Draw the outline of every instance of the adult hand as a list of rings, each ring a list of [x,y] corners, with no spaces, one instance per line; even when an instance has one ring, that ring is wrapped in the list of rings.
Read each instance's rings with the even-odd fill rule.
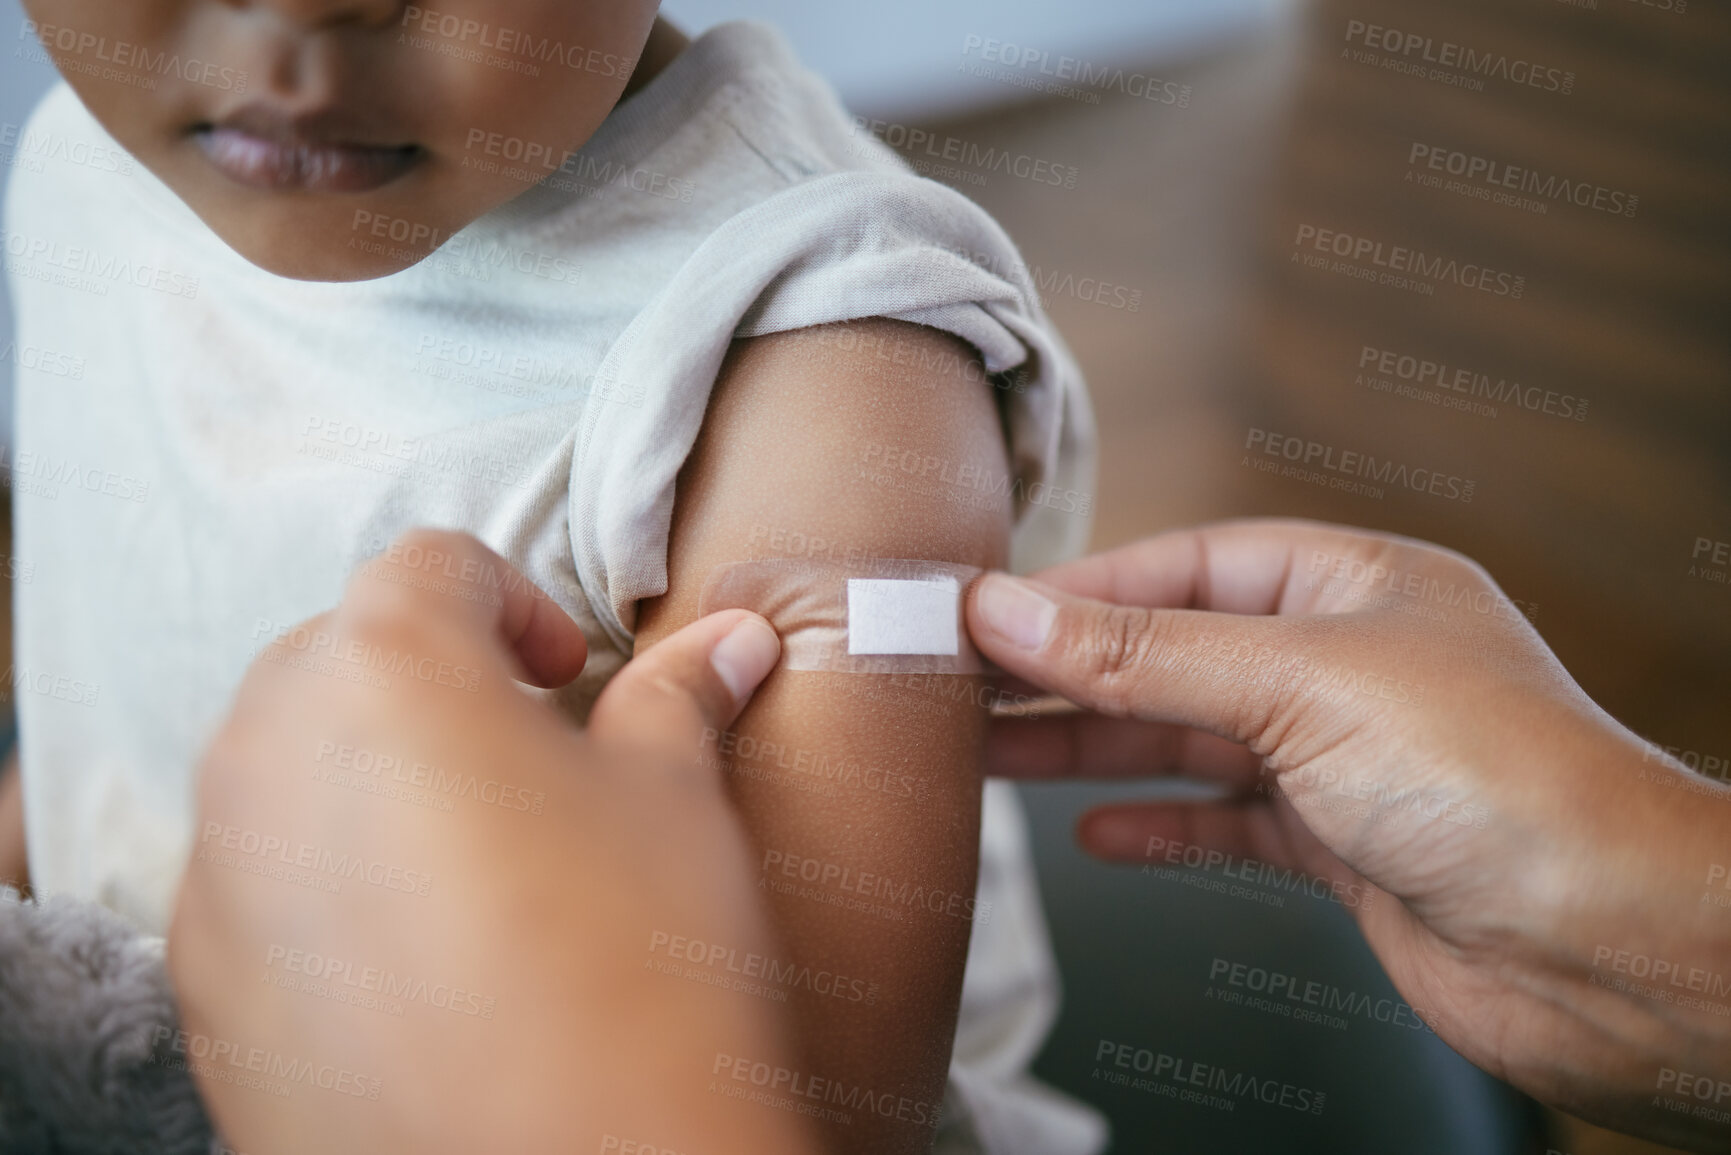
[[[742,610],[710,616],[671,636],[631,663],[606,687],[582,732],[517,683],[558,687],[579,673],[587,654],[577,626],[497,555],[466,536],[417,530],[353,578],[339,608],[278,639],[253,665],[201,771],[195,844],[169,936],[169,966],[182,1008],[188,1062],[228,1142],[247,1152],[669,1150],[788,1152],[811,1150],[799,1117],[718,1094],[717,1055],[742,1056],[791,1069],[785,1027],[773,1003],[664,975],[649,964],[653,936],[665,933],[771,955],[744,844],[715,773],[699,755],[704,728],[725,729],[778,658],[779,642],[767,622]]]
[[[1296,868],[1345,900],[1398,990],[1467,1059],[1539,1098],[1609,1126],[1704,1150],[1727,1150],[1731,1134],[1731,908],[1713,901],[1731,860],[1731,792],[1688,773],[1610,718],[1572,680],[1525,618],[1478,565],[1451,551],[1405,538],[1299,521],[1248,521],[1162,535],[1021,580],[990,574],[970,594],[967,622],[980,650],[1009,672],[1095,712],[999,722],[990,745],[989,770],[1012,777],[1185,775],[1217,784],[1219,800],[1116,804],[1085,815],[1078,836],[1091,852],[1113,861],[1207,864],[1242,878]]]

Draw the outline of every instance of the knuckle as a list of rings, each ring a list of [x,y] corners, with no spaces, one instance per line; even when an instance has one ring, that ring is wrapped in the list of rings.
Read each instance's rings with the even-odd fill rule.
[[[404,584],[375,580],[359,580],[351,585],[335,618],[345,638],[378,643],[410,640],[419,635],[425,620],[424,606],[416,591]]]
[[[1100,708],[1110,713],[1125,714],[1133,712],[1135,689],[1153,669],[1160,646],[1161,620],[1149,610],[1141,607],[1113,607],[1098,617],[1082,635],[1075,655],[1082,677],[1097,696]]]
[[[1488,571],[1477,560],[1451,547],[1426,542],[1419,546],[1422,558],[1438,571],[1439,576],[1464,578],[1469,583],[1488,588],[1494,587],[1495,583]]]

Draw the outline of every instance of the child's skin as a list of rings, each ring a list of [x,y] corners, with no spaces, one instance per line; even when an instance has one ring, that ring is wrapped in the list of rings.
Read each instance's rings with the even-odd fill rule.
[[[482,158],[472,133],[505,133],[563,156],[587,140],[623,95],[646,82],[683,46],[684,37],[656,17],[656,0],[453,0],[420,7],[384,0],[283,0],[245,4],[212,0],[26,0],[24,6],[68,82],[106,130],[247,260],[280,276],[348,282],[383,276],[414,263],[394,254],[370,254],[346,245],[357,208],[427,226],[440,239],[525,191],[520,179],[462,164]],[[484,23],[494,44],[503,28],[570,47],[563,66],[542,62],[536,75],[480,64],[440,49],[475,49]],[[149,87],[94,75],[93,63],[126,73],[129,61],[155,61],[161,53],[214,68],[134,67],[155,82]]]
[[[409,6],[378,0],[237,3],[233,0],[29,0],[26,6],[75,90],[104,127],[246,259],[284,277],[360,280],[398,271],[402,257],[370,255],[347,244],[358,208],[424,225],[440,240],[523,191],[520,180],[463,167],[473,132],[504,132],[562,154],[583,144],[618,101],[678,53],[684,38],[656,18],[653,0],[441,2],[436,14],[583,46],[584,68],[546,68],[535,78],[438,53],[442,26]],[[989,390],[963,371],[975,353],[949,335],[895,321],[858,321],[908,354],[895,364],[796,332],[738,342],[724,367],[696,450],[680,480],[670,547],[668,593],[643,606],[638,635],[645,646],[693,619],[704,576],[729,561],[776,555],[760,528],[837,543],[857,556],[921,558],[990,567],[1004,564],[1010,525],[1008,502],[932,480],[895,488],[862,476],[863,452],[871,443],[946,463],[948,476],[1002,477],[1008,469],[999,417]],[[891,771],[924,787],[918,800],[849,787],[827,797],[745,772],[728,781],[759,864],[772,852],[819,860],[935,894],[973,895],[977,861],[983,716],[977,696],[886,686],[874,675],[774,674],[735,729],[739,736]],[[913,907],[896,919],[768,890],[764,899],[784,960],[873,985],[870,1003],[795,989],[790,999],[803,1071],[909,1105],[899,1119],[857,1109],[823,1129],[834,1151],[923,1151],[943,1092],[971,921]],[[80,72],[79,36],[139,47],[214,63],[211,84],[162,75],[153,92]],[[222,87],[223,68],[246,76],[245,92]],[[753,997],[716,988],[716,1000]]]

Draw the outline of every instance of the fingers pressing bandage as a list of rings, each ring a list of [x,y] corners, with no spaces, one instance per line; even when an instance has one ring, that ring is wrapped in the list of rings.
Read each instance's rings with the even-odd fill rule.
[[[699,614],[705,615],[734,607],[755,611],[773,624],[782,640],[781,669],[858,673],[974,674],[982,668],[962,620],[963,595],[980,568],[924,560],[879,559],[848,565],[801,559],[773,559],[725,565],[711,572],[700,596]]]

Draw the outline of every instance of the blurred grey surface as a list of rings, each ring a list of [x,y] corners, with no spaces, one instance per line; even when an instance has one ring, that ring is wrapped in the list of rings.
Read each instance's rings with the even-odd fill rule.
[[[1074,0],[1060,5],[1044,0],[876,0],[868,4],[815,4],[805,0],[665,0],[662,13],[691,33],[730,19],[751,18],[773,23],[788,36],[805,63],[828,78],[855,113],[882,119],[928,119],[977,111],[1015,101],[1015,91],[968,74],[960,67],[966,60],[978,60],[987,40],[1017,47],[1018,54],[1046,54],[1042,65],[1051,74],[1062,56],[1100,66],[1132,68],[1169,64],[1192,58],[1283,17],[1293,0]]]
[[[1480,1072],[1429,1033],[1362,1014],[1331,1016],[1348,1026],[1283,1018],[1263,1010],[1211,1001],[1204,992],[1231,988],[1210,976],[1217,959],[1332,987],[1343,1001],[1371,1008],[1397,996],[1342,906],[1291,894],[1280,909],[1145,874],[1137,867],[1107,867],[1080,854],[1071,839],[1075,820],[1087,807],[1115,798],[1148,796],[1147,788],[1042,784],[1022,789],[1035,839],[1043,896],[1066,988],[1064,1012],[1035,1069],[1040,1076],[1107,1111],[1113,1122],[1115,1155],[1160,1155],[1398,1153],[1402,1155],[1516,1155],[1533,1150],[1535,1118],[1522,1097]],[[1228,1081],[1247,1076],[1325,1095],[1318,1114],[1240,1096],[1230,1111],[1107,1083],[1101,1075],[1115,1068],[1099,1058],[1102,1043],[1123,1044],[1220,1070]]]

